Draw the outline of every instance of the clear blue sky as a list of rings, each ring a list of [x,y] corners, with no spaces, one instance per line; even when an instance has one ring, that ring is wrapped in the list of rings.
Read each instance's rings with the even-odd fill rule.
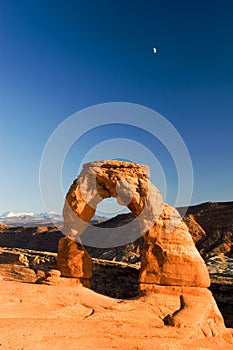
[[[171,122],[183,138],[191,155],[194,171],[194,189],[192,203],[233,200],[233,140],[233,1],[130,1],[102,1],[0,0],[0,103],[1,125],[0,133],[1,161],[0,183],[1,189],[0,214],[5,211],[44,211],[39,188],[39,166],[42,153],[49,136],[60,123],[74,113],[86,107],[96,104],[115,101],[132,102],[152,108],[160,113]],[[77,147],[73,146],[64,168],[64,186],[65,190],[76,175],[79,164],[75,163],[81,153],[86,154],[89,145],[93,146],[109,137],[109,132],[100,128]],[[169,162],[165,161],[164,168],[172,198],[173,187],[172,170],[169,174]],[[114,129],[113,137],[127,136],[127,129]],[[158,47],[158,54],[153,54],[152,47]],[[158,155],[163,167],[163,156],[162,152]],[[143,144],[143,133],[138,136]],[[58,209],[54,198],[54,209]]]

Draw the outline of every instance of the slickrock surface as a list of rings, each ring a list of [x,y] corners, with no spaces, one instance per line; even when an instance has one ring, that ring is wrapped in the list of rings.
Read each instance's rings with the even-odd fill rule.
[[[8,280],[18,280],[24,282],[33,282],[37,281],[41,283],[52,284],[59,285],[58,280],[54,281],[54,278],[50,278],[51,271],[60,271],[56,270],[56,254],[22,249],[0,248],[0,276]],[[92,258],[92,266],[93,268],[91,281],[91,289],[99,293],[115,298],[124,298],[122,299],[136,298],[139,296],[138,283],[140,264],[130,264],[126,262],[109,261],[100,259]],[[227,327],[233,327],[233,279],[225,277],[212,277],[210,289],[224,318],[225,323]],[[60,281],[63,285],[74,286],[80,284],[76,278],[64,278]],[[29,268],[19,262],[19,257],[22,253],[29,262]]]
[[[184,305],[184,313],[181,311],[176,314],[175,310],[180,309],[182,303],[189,303],[192,308],[193,302],[192,298],[186,299],[184,291],[179,290],[177,294],[162,291],[155,295],[150,295],[134,300],[124,300],[108,298],[81,286],[31,284],[0,280],[0,325],[1,329],[0,342],[0,347],[5,350],[12,349],[37,350],[45,349],[58,350],[62,349],[81,350],[103,350],[107,349],[142,350],[150,349],[155,350],[206,350],[229,350],[233,347],[231,332],[222,327],[221,314],[212,322],[208,322],[208,315],[214,307],[213,303],[206,308],[206,313],[201,312],[202,316],[195,314],[195,306],[191,315],[187,315]],[[197,296],[203,304],[209,301],[208,293],[202,293],[206,289],[200,288],[201,294]],[[187,323],[186,317],[193,319],[193,324],[201,323],[199,327],[182,327],[183,322]],[[170,322],[178,323],[180,327],[166,325]],[[184,301],[177,295],[181,292],[184,296]],[[165,302],[169,300],[169,307]]]

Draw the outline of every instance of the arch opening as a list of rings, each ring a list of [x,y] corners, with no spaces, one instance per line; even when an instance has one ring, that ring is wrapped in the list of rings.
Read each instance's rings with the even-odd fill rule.
[[[98,205],[97,205],[95,213],[93,217],[89,222],[90,225],[101,223],[109,220],[113,220],[115,218],[120,215],[132,213],[131,212],[125,205],[122,205],[118,203],[116,198],[112,197],[111,197],[103,199]]]

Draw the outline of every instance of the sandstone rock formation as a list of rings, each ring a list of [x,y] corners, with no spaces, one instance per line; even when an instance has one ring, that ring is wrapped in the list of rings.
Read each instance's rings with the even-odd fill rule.
[[[201,253],[204,258],[212,256],[216,254],[223,253],[229,257],[233,257],[233,202],[208,202],[196,206],[192,206],[188,208],[186,218],[192,216],[195,220],[202,228],[204,230],[204,234],[202,234],[197,242],[197,246]],[[191,231],[193,226],[190,226]]]
[[[210,283],[209,275],[205,263],[199,254],[189,233],[187,227],[176,210],[172,207],[164,204],[162,213],[157,221],[145,235],[142,253],[141,267],[139,281],[141,283],[167,285],[199,287],[208,287]]]
[[[149,181],[149,168],[144,165],[135,164],[127,162],[123,162],[112,160],[110,161],[101,161],[84,164],[83,169],[78,178],[74,181],[67,194],[63,212],[64,218],[64,225],[63,232],[68,236],[73,236],[80,235],[86,227],[85,223],[87,223],[94,215],[96,207],[103,199],[112,197],[116,198],[119,204],[127,206],[135,216],[139,217],[141,221],[142,231],[146,232],[156,220],[161,211],[162,201],[160,193]]]
[[[140,299],[146,298],[148,306],[153,304],[147,300],[158,299],[156,311],[158,321],[163,325],[168,325],[178,327],[188,327],[201,336],[215,336],[219,333],[223,335],[226,331],[223,319],[211,294],[207,289],[210,283],[207,267],[198,252],[192,239],[187,227],[175,209],[163,203],[159,191],[149,182],[149,169],[143,165],[114,161],[101,161],[85,164],[79,177],[74,181],[67,194],[63,213],[64,217],[64,233],[66,237],[61,238],[58,249],[57,264],[61,274],[61,278],[70,277],[86,282],[92,275],[91,259],[81,243],[82,234],[95,212],[97,204],[105,198],[115,197],[119,203],[127,206],[137,218],[144,241],[142,252],[142,259],[139,280]]]
[[[24,226],[10,227],[3,227],[1,224],[0,229],[0,247],[7,247],[28,249],[40,251],[46,251],[57,252],[58,246],[58,242],[62,235],[60,231],[54,226],[30,226],[22,227]]]
[[[79,177],[75,180],[67,194],[64,209],[64,228],[63,233],[67,236],[60,240],[58,251],[58,266],[63,276],[86,279],[91,277],[91,260],[81,243],[80,236],[87,226],[87,222],[93,217],[97,204],[105,198],[112,197],[117,198],[118,203],[127,205],[139,222],[141,233],[144,237],[144,247],[142,251],[142,265],[139,280],[140,284],[153,284],[208,287],[210,283],[208,272],[205,264],[197,251],[186,226],[177,211],[162,202],[159,192],[149,181],[149,170],[146,166],[132,163],[115,161],[99,161],[85,164]]]
[[[58,253],[58,266],[63,276],[88,279],[90,276],[89,267],[84,265],[89,263],[84,247],[80,245],[80,237],[87,226],[88,221],[93,217],[97,206],[104,198],[115,197],[119,203],[127,206],[137,218],[140,226],[141,234],[146,233],[156,221],[159,216],[162,209],[162,199],[159,192],[149,180],[149,170],[146,166],[127,162],[113,161],[102,161],[85,164],[79,177],[74,181],[67,194],[63,212],[64,218],[64,225],[63,232],[67,237],[61,239],[59,244]],[[80,261],[83,265],[80,273],[73,272],[77,266],[77,257],[73,257],[69,247],[73,245],[72,240],[76,240],[77,252],[79,249]],[[116,245],[116,242],[110,241],[108,246]],[[106,244],[106,239],[104,236],[101,244]],[[85,257],[82,260],[81,256]]]
[[[80,243],[77,243],[67,237],[65,237],[60,240],[58,248],[58,256],[57,260],[58,266],[63,276],[69,277],[73,277],[79,279],[83,284],[87,285],[89,280],[92,275],[92,261],[90,256],[83,247]]]
[[[3,280],[0,283],[1,316],[0,320],[1,332],[1,349],[84,349],[90,350],[113,349],[130,350],[134,349],[169,350],[202,350],[206,349],[217,350],[232,350],[232,344],[230,332],[220,327],[217,319],[218,328],[204,316],[200,321],[194,312],[188,320],[188,325],[195,316],[194,324],[200,323],[198,327],[167,326],[171,319],[172,323],[183,325],[182,320],[176,320],[176,310],[179,310],[181,303],[181,297],[170,294],[161,288],[161,293],[139,298],[132,300],[125,300],[113,299],[96,293],[91,290],[80,286],[29,284]],[[204,295],[195,297],[199,304],[202,300],[200,314],[210,314],[212,306],[208,305],[208,299]],[[192,302],[184,299],[184,303],[187,303],[192,311]],[[203,293],[207,290],[200,288]],[[65,280],[74,280],[69,277]]]
[[[32,283],[36,281],[37,277],[35,271],[30,268],[26,265],[20,261],[20,256],[23,256],[22,252],[10,250],[8,249],[0,248],[0,274],[3,279],[12,280],[18,280],[20,281]]]

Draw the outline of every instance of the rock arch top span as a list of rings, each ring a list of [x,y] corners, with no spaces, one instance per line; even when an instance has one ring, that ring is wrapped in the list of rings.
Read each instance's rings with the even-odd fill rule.
[[[162,198],[158,190],[150,181],[150,172],[148,166],[114,160],[106,160],[84,164],[82,172],[74,181],[67,194],[63,211],[64,221],[63,232],[65,236],[59,242],[57,263],[62,275],[79,279],[84,285],[88,285],[88,281],[92,274],[92,265],[91,258],[82,245],[80,237],[87,226],[90,219],[94,216],[97,205],[105,198],[115,197],[119,204],[127,206],[136,217],[140,225],[140,229],[144,239],[144,244],[142,252],[142,261],[139,280],[141,290],[149,290],[158,284],[165,285],[188,286],[205,287],[209,286],[209,275],[204,262],[196,249],[188,230],[177,211],[173,208],[162,202]]]
[[[100,161],[84,164],[83,169],[81,173],[71,186],[67,194],[63,212],[64,218],[64,228],[63,233],[71,238],[77,238],[82,233],[90,219],[94,216],[97,205],[104,199],[112,197],[116,198],[119,204],[127,206],[135,216],[139,218],[142,233],[144,233],[151,227],[158,217],[162,209],[162,198],[158,190],[149,180],[150,172],[148,166],[114,160],[108,161]]]

